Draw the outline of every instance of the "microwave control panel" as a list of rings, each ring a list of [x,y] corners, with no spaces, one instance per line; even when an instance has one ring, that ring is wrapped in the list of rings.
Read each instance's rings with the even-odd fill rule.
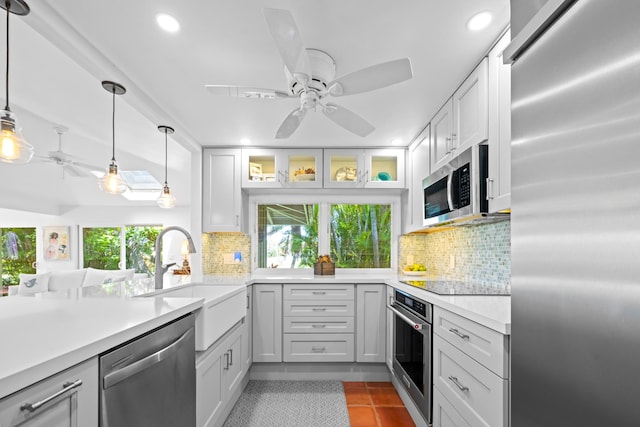
[[[471,182],[470,163],[468,163],[458,169],[459,177],[458,175],[459,183],[459,200],[458,198],[459,207],[463,207],[467,206],[471,204]]]

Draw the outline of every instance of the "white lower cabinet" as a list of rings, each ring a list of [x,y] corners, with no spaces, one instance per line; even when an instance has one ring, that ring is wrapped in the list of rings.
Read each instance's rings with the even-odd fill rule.
[[[252,322],[253,338],[253,362],[282,362],[282,285],[261,284],[252,286],[253,317]]]
[[[26,426],[33,427],[37,426],[56,427],[92,427],[98,425],[98,396],[99,384],[98,361],[96,357],[70,368],[20,391],[0,400],[0,426]]]
[[[384,363],[386,355],[385,347],[386,323],[385,310],[386,312],[386,285],[382,284],[358,284],[356,287],[356,299],[357,303],[356,312],[356,362],[363,362]]]
[[[389,370],[393,370],[393,354],[394,332],[395,334],[394,325],[394,314],[389,309],[385,309],[386,313],[386,363]],[[394,296],[394,291],[395,289],[391,286],[386,286],[386,299],[385,303],[390,303]]]
[[[196,370],[196,419],[198,427],[221,426],[240,392],[241,379],[246,372],[243,368],[244,360],[244,355],[242,350],[243,336],[245,332],[244,324],[240,322],[206,351],[197,355]]]
[[[472,427],[456,410],[450,402],[439,392],[437,388],[434,388],[433,393],[433,427]]]
[[[243,342],[245,351],[243,352],[244,356],[243,361],[243,370],[247,372],[252,363],[253,359],[253,355],[252,322],[253,314],[252,287],[249,287],[246,296],[247,300],[246,305],[246,315],[243,321],[244,325]]]
[[[508,337],[463,317],[434,306],[433,365],[434,411],[434,426],[480,426],[503,427],[509,426],[509,392]]]

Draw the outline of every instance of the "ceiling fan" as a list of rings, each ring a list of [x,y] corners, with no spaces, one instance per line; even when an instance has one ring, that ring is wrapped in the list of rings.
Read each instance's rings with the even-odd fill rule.
[[[56,125],[54,129],[58,135],[58,147],[57,151],[51,151],[45,156],[35,156],[42,162],[54,163],[62,167],[63,175],[62,174],[64,180],[65,172],[74,177],[95,177],[90,171],[101,171],[102,168],[82,162],[74,156],[62,151],[62,135],[68,131],[67,127]]]
[[[275,137],[282,140],[292,135],[299,126],[309,110],[316,110],[317,105],[321,107],[323,114],[335,123],[353,133],[362,137],[369,135],[375,127],[359,115],[343,107],[331,102],[322,102],[326,96],[340,97],[374,90],[395,84],[409,79],[413,76],[409,57],[378,64],[335,78],[336,64],[329,54],[317,49],[305,48],[292,15],[288,10],[264,8],[264,15],[270,32],[277,46],[284,63],[284,69],[288,84],[288,90],[281,90],[225,85],[205,85],[209,92],[215,95],[246,98],[277,99],[298,98],[300,105],[288,114],[280,126]]]

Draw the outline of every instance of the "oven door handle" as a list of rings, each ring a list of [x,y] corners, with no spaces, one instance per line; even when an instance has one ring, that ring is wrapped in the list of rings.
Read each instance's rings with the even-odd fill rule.
[[[400,318],[407,323],[412,326],[412,328],[416,330],[420,330],[424,329],[425,324],[421,323],[418,323],[414,321],[410,318],[395,308],[391,305],[387,305],[387,308]]]

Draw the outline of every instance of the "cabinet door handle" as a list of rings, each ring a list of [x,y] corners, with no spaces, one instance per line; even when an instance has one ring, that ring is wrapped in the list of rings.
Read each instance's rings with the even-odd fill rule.
[[[229,362],[229,366],[232,366],[233,364],[233,349],[229,349],[228,351],[230,360]]]
[[[238,226],[239,226],[239,215],[234,216],[236,217],[235,225]]]
[[[448,379],[452,382],[458,387],[460,391],[465,392],[465,391],[468,392],[469,390],[469,388],[465,386],[460,383],[457,377],[449,376]]]
[[[247,303],[246,308],[249,309],[250,309],[250,299],[249,295],[246,296],[247,300]]]
[[[493,195],[493,185],[494,180],[490,178],[486,178],[486,191],[487,197],[486,195],[486,200],[490,200],[494,198]]]
[[[448,330],[462,339],[467,340],[470,338],[469,335],[461,333],[458,329],[452,328],[451,328]]]
[[[312,347],[312,352],[323,352],[327,349],[324,346],[322,347]]]
[[[225,359],[225,367],[223,368],[224,370],[228,370],[230,365],[229,362],[229,353],[227,352],[224,353]]]
[[[457,135],[454,133],[452,133],[451,142],[451,152],[455,151],[457,148],[454,142],[457,138]]]
[[[73,382],[67,382],[63,384],[63,389],[53,394],[48,397],[37,402],[32,404],[30,403],[26,403],[20,406],[20,410],[25,411],[33,412],[35,411],[44,405],[59,397],[72,390],[81,386],[83,382],[79,379]]]
[[[452,149],[451,146],[453,145],[451,144],[452,138],[450,137],[446,137],[445,140],[445,148],[446,150],[445,155],[451,153]]]

